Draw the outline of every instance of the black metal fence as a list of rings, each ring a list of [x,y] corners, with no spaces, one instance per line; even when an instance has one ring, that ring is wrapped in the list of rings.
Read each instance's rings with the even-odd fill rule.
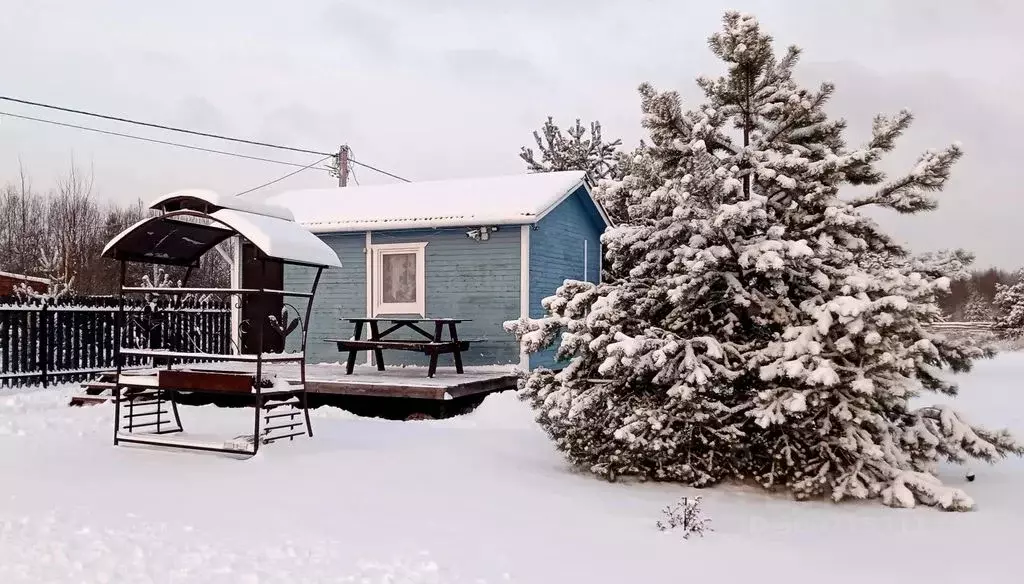
[[[118,300],[112,297],[81,297],[52,300],[22,300],[0,296],[0,386],[37,385],[79,381],[115,367],[115,337]],[[227,301],[185,301],[178,303],[166,299],[162,300],[127,302],[121,346],[137,348],[158,348],[199,353],[229,353],[231,345],[230,307]],[[128,356],[126,366],[143,367],[154,365],[151,358]]]

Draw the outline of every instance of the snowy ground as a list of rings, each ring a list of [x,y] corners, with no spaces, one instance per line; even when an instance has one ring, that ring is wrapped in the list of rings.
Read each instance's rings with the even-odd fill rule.
[[[315,439],[270,445],[248,462],[204,454],[111,446],[109,407],[66,408],[66,390],[0,391],[0,583],[115,582],[119,583],[426,582],[612,583],[747,582],[991,583],[1020,581],[1019,545],[1024,534],[1024,462],[1017,460],[976,468],[978,479],[967,488],[979,504],[976,512],[955,515],[924,508],[897,511],[869,504],[796,503],[738,487],[702,491],[715,533],[687,541],[654,528],[662,507],[693,491],[677,486],[609,484],[570,472],[513,394],[491,395],[474,414],[446,421],[392,422],[357,418],[337,410],[318,409],[314,418]],[[983,364],[964,381],[962,407],[984,422],[1005,424],[1024,437],[1024,395],[1017,386],[1024,373],[1024,354],[1007,354]],[[189,429],[218,430],[225,436],[243,433],[249,424],[240,411],[183,407],[183,420]],[[961,485],[963,470],[950,467],[945,479]]]

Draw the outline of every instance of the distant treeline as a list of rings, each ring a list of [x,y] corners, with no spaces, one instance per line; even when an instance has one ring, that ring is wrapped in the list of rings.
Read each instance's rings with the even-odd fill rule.
[[[139,201],[127,206],[98,202],[94,194],[92,176],[72,164],[67,173],[57,179],[51,189],[37,190],[23,169],[18,177],[0,187],[0,271],[43,277],[60,283],[64,292],[79,295],[103,295],[116,293],[119,276],[119,263],[99,256],[109,240],[122,230],[152,213]],[[210,253],[189,281],[202,286],[223,285],[229,272],[226,262],[215,253]],[[144,276],[155,277],[150,266],[132,265],[128,274],[129,284],[140,285]],[[169,276],[173,282],[180,277],[184,270],[172,268],[157,276],[162,279]]]
[[[1009,285],[1014,283],[1017,277],[1015,272],[991,268],[989,269],[972,271],[969,279],[956,280],[951,283],[949,294],[941,298],[940,305],[946,315],[952,320],[956,321],[977,320],[969,309],[969,304],[972,299],[991,306],[996,293],[997,284]]]

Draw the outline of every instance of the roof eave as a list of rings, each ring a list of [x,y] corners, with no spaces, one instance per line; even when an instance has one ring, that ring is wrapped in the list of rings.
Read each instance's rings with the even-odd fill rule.
[[[361,233],[369,231],[427,230],[471,228],[477,226],[503,226],[536,224],[541,218],[535,215],[525,215],[520,218],[491,219],[487,218],[461,220],[424,222],[411,220],[406,221],[336,223],[299,223],[313,234],[349,233]]]
[[[44,284],[49,284],[50,282],[48,279],[44,278],[15,273],[10,272],[0,271],[0,276],[7,277],[11,279]]]
[[[584,178],[573,186],[565,193],[563,194],[550,205],[537,214],[535,222],[541,219],[560,205],[571,196],[582,186],[588,197],[594,205],[606,226],[613,228],[614,224],[598,200],[593,195],[591,186],[588,180]]]

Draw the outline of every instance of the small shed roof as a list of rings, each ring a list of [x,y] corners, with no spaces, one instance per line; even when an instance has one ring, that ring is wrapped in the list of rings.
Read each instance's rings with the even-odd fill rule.
[[[590,197],[584,174],[581,170],[492,177],[337,188],[286,191],[267,199],[268,203],[289,209],[297,221],[316,233],[346,232],[371,230],[458,227],[473,225],[510,225],[535,223],[582,186]],[[610,223],[597,201],[592,201],[606,223]]]
[[[176,265],[190,265],[215,246],[236,234],[244,237],[269,257],[287,262],[327,267],[342,267],[337,255],[328,245],[297,223],[280,217],[230,208],[225,205],[206,207],[207,211],[196,211],[217,198],[205,194],[194,197],[180,193],[171,194],[178,199],[162,197],[153,203],[152,208],[166,208],[167,200],[174,200],[172,207],[175,211],[141,220],[117,235],[105,247],[101,255],[115,259]],[[209,225],[185,220],[177,212],[184,209],[195,211],[212,220]]]
[[[0,271],[0,276],[14,280],[19,280],[43,284],[49,284],[49,280],[45,278],[30,276],[22,274]]]
[[[183,221],[172,216],[161,215],[140,220],[117,235],[104,247],[101,256],[121,260],[176,265],[191,265],[212,248],[234,235],[233,231],[224,227]]]
[[[187,189],[169,193],[156,199],[150,204],[149,208],[167,211],[173,211],[181,209],[190,209],[205,212],[212,212],[222,209],[229,209],[291,221],[295,219],[292,213],[287,209],[236,196],[228,196],[204,189]]]
[[[336,253],[329,245],[302,226],[292,221],[230,209],[222,209],[213,213],[212,217],[236,230],[269,257],[300,263],[328,267],[341,267],[341,263]]]

